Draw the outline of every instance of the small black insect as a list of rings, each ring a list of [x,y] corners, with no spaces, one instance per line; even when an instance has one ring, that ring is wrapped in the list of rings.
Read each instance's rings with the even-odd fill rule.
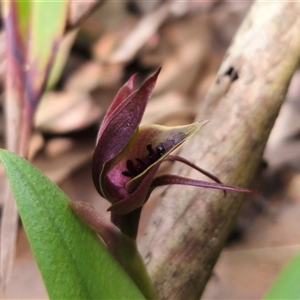
[[[133,161],[132,159],[128,159],[126,163],[127,170],[122,171],[123,176],[134,178],[145,170],[151,165],[159,159],[166,151],[162,143],[156,147],[156,151],[153,149],[151,144],[148,144],[146,147],[148,151],[148,158],[147,156],[145,160],[140,159],[142,158],[136,157],[135,159],[138,163],[139,164],[135,166]]]

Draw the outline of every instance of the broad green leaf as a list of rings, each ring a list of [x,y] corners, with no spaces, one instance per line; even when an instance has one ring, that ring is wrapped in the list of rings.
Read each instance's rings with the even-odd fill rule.
[[[264,299],[300,299],[300,251],[285,267],[281,272],[277,278],[274,283],[263,298]]]
[[[27,161],[8,151],[0,149],[0,159],[4,166],[17,203],[22,221],[30,242],[31,247],[39,267],[49,295],[51,299],[144,299],[140,292],[125,272],[107,251],[94,232],[77,217],[70,209],[67,197],[60,189]]]

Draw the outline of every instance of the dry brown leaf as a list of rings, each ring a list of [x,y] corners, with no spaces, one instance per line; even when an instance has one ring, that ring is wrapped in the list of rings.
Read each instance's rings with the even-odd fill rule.
[[[203,299],[260,299],[265,293],[267,289],[272,283],[278,273],[281,269],[300,249],[300,245],[288,245],[290,246],[268,248],[246,249],[241,250],[235,249],[223,251],[215,267],[214,272],[202,296]],[[237,276],[237,274],[243,274],[243,276]]]
[[[268,147],[273,148],[283,142],[287,139],[300,133],[300,122],[299,118],[300,112],[300,92],[299,88],[300,78],[300,71],[297,71],[294,75],[290,85],[286,100],[281,109],[269,139],[268,142]]]
[[[125,37],[131,32],[129,31],[133,29],[134,28],[127,25],[124,27],[113,30],[109,30],[105,31],[99,40],[94,44],[92,49],[95,60],[99,62],[104,64],[108,63],[109,59],[114,51],[120,47],[124,38],[125,35]]]
[[[169,4],[164,4],[159,7],[154,11],[144,16],[134,28],[130,34],[125,38],[121,46],[109,57],[108,61],[111,63],[122,63],[127,62],[133,59],[137,52],[144,46],[147,41],[158,29],[166,20],[170,16],[170,11]]]
[[[264,155],[264,157],[271,168],[278,168],[286,164],[290,164],[298,160],[300,156],[300,142],[297,137],[300,132],[300,123],[299,119],[300,113],[300,92],[299,88],[300,76],[300,69],[294,75],[291,81],[287,95],[287,99],[282,106],[270,136],[268,140]]]
[[[287,197],[292,201],[299,202],[300,202],[300,173],[298,169],[298,171],[292,170],[289,169],[289,170],[283,172],[283,180],[285,184],[285,189]],[[299,241],[300,243],[300,238]]]
[[[145,113],[142,120],[142,124],[153,124],[170,125],[175,124],[177,125],[190,123],[193,119],[195,115],[195,111],[193,107],[189,106],[184,96],[180,93],[172,91],[159,96],[152,98],[149,102]],[[162,107],[168,108],[163,110]]]
[[[196,82],[200,72],[202,71],[210,53],[209,47],[210,41],[208,28],[206,19],[202,16],[193,16],[193,17],[170,21],[164,26],[160,32],[160,43],[158,47],[152,50],[147,48],[141,51],[140,58],[141,62],[147,66],[152,66],[162,65],[162,70],[154,92],[159,93],[172,89],[182,92],[189,92],[193,87]]]
[[[92,48],[93,57],[100,62],[107,63],[113,52],[117,50],[121,45],[124,40],[130,33],[135,27],[139,19],[128,11],[126,2],[121,2],[107,1],[97,12],[93,18],[98,18],[94,22],[101,19],[102,30],[100,35],[100,39],[95,42]],[[99,37],[99,26],[97,26],[96,31]]]
[[[57,137],[48,141],[44,150],[45,157],[47,157],[47,159],[51,159],[63,154],[69,151],[73,151],[72,150],[74,146],[74,141],[72,138],[64,137]]]
[[[70,0],[68,14],[68,19],[67,24],[68,22],[68,27],[72,27],[76,26],[97,9],[97,7],[104,1],[98,0],[80,1],[74,0]]]
[[[8,283],[6,287],[5,291],[0,288],[0,299],[49,299],[39,270],[35,260],[31,252],[29,244],[24,229],[21,228],[18,235],[17,250],[16,257],[12,272],[11,279]]]
[[[103,110],[96,104],[88,94],[78,91],[70,92],[49,92],[44,95],[38,107],[35,117],[35,127],[39,130],[46,132],[57,133],[63,133],[75,130],[80,130],[90,125],[99,120]]]
[[[37,156],[33,159],[33,164],[54,182],[58,183],[65,179],[69,175],[77,168],[82,165],[90,159],[94,150],[95,144],[95,139],[90,137],[86,137],[79,140],[67,140],[65,144],[68,146],[62,149],[56,150],[56,157],[48,157],[46,153],[53,153],[53,147],[52,143],[56,143],[56,149],[58,141],[54,139],[47,144],[44,152]],[[61,143],[62,139],[59,139],[60,144]],[[48,150],[48,147],[52,148],[52,149]],[[70,146],[72,150],[70,152]]]
[[[34,132],[31,137],[30,140],[28,155],[28,160],[31,161],[38,151],[41,150],[44,145],[44,139],[41,133],[39,132]]]
[[[89,61],[80,67],[72,74],[71,74],[66,83],[64,89],[70,91],[70,92],[80,90],[78,91],[82,91],[89,92],[97,88],[104,87],[109,87],[117,84],[121,79],[123,72],[123,67],[120,65],[101,65],[100,63],[93,61]]]

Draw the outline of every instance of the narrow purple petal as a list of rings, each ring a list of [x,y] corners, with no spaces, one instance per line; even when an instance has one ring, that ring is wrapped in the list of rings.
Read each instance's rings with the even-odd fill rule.
[[[133,74],[130,78],[120,89],[112,102],[105,115],[99,130],[97,138],[97,142],[103,132],[110,120],[110,118],[113,113],[118,106],[133,92],[134,84],[135,79],[137,75],[137,73]]]
[[[186,185],[200,187],[206,188],[217,189],[225,191],[230,191],[244,193],[258,193],[257,191],[239,187],[231,186],[220,183],[209,182],[182,177],[175,175],[167,174],[169,175],[163,175],[158,177],[154,179],[151,186],[154,188],[155,187],[166,185],[174,184],[181,185]]]
[[[206,176],[211,179],[218,183],[222,184],[222,183],[218,178],[207,171],[201,168],[187,160],[182,157],[175,155],[168,155],[164,160],[164,161],[168,160],[169,161],[178,161],[183,163],[193,168]]]
[[[213,180],[218,183],[222,184],[222,183],[218,178],[207,171],[201,168],[185,159],[179,156],[175,155],[169,155],[163,160],[166,161],[166,160],[173,161],[178,161],[187,165],[195,169],[209,178]],[[224,196],[226,196],[226,192],[224,189]]]

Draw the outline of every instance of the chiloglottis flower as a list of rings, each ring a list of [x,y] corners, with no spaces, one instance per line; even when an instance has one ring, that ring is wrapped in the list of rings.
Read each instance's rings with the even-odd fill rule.
[[[199,130],[207,121],[198,122],[182,126],[168,127],[157,125],[151,125],[139,126],[148,101],[154,88],[160,69],[144,82],[139,89],[133,91],[135,75],[120,89],[108,110],[103,120],[98,134],[96,147],[93,158],[92,169],[93,181],[98,192],[113,205],[108,209],[113,213],[120,215],[127,214],[142,206],[146,201],[154,188],[163,185],[178,184],[218,189],[225,191],[233,191],[249,193],[254,191],[222,184],[216,177],[198,167],[180,156],[171,155],[171,152]],[[215,182],[209,182],[182,177],[175,175],[167,175],[155,176],[159,167],[165,161],[179,161],[195,169],[211,178]]]

